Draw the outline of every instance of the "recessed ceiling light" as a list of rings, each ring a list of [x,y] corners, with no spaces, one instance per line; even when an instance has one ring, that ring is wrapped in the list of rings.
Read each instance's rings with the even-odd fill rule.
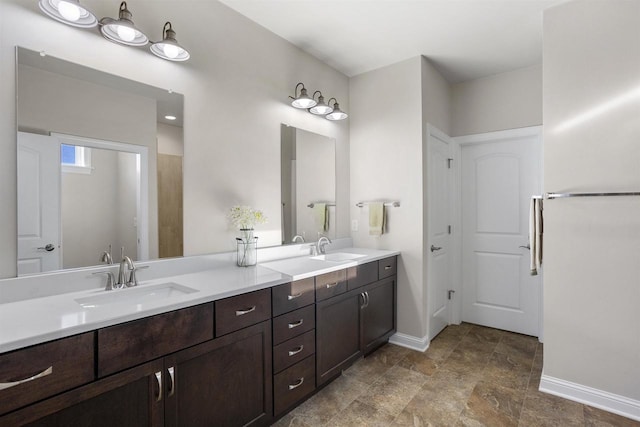
[[[166,114],[165,119],[170,120],[176,120],[176,116],[168,115],[167,116]]]

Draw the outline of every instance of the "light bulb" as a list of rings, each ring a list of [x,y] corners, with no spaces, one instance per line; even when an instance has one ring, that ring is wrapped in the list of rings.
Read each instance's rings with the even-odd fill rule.
[[[169,58],[173,59],[177,57],[180,53],[181,49],[179,47],[172,44],[164,43],[163,46],[163,50],[165,55]]]
[[[75,4],[65,1],[60,1],[58,4],[58,10],[61,16],[67,20],[74,22],[80,20],[81,11],[79,7]]]
[[[133,29],[129,27],[121,25],[117,25],[117,33],[119,38],[125,41],[130,42],[134,40],[136,36],[136,31]]]

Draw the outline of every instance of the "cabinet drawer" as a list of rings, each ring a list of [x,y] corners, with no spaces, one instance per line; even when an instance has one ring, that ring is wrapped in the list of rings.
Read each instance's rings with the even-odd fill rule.
[[[220,300],[215,302],[216,336],[220,336],[246,327],[267,320],[271,317],[271,288],[261,290]]]
[[[384,278],[390,277],[397,274],[397,258],[398,257],[395,256],[384,259],[378,261],[379,271],[378,275],[380,280]]]
[[[373,282],[378,280],[378,262],[371,262],[353,267],[347,268],[347,290],[352,290]]]
[[[315,296],[314,277],[296,281],[280,285],[272,288],[273,310],[273,317],[305,306],[311,304],[315,301]]]
[[[311,305],[280,316],[273,319],[273,339],[274,345],[279,344],[303,333],[315,328],[315,305]]]
[[[273,357],[274,373],[277,373],[315,353],[315,330],[310,330],[304,334],[293,338],[278,345],[273,348]]]
[[[165,355],[205,341],[213,338],[213,303],[191,307],[98,330],[98,376],[101,377]]]
[[[347,287],[346,284],[346,270],[340,270],[320,275],[315,277],[316,300],[320,301],[345,292]]]
[[[91,332],[42,344],[0,355],[0,414],[5,413],[39,400],[95,380],[94,365],[94,333]],[[20,381],[27,379],[23,383],[14,384]]]
[[[313,355],[274,376],[274,408],[275,416],[280,414],[313,391],[315,388],[315,358]]]

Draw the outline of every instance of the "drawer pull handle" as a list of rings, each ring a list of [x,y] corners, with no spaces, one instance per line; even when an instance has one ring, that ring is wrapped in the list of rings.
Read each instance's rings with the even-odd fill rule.
[[[392,268],[391,265],[388,265],[383,268],[386,270],[390,270]]]
[[[300,345],[300,346],[293,350],[288,351],[288,354],[290,357],[295,355],[303,351],[304,347],[304,345]]]
[[[53,366],[51,366],[39,373],[28,378],[16,381],[10,382],[0,383],[0,390],[4,390],[21,384],[29,382],[52,374],[53,370]]]
[[[291,323],[288,324],[288,328],[291,329],[295,328],[303,324],[303,320],[305,319],[300,319],[299,321]]]
[[[340,282],[336,282],[332,283],[327,283],[326,286],[327,289],[332,288],[338,285],[339,283]]]
[[[302,385],[304,381],[304,377],[298,379],[295,384],[291,384],[288,386],[289,390],[292,390]]]
[[[160,371],[156,372],[155,371],[155,376],[158,386],[158,393],[156,397],[156,402],[159,402],[162,398],[162,372]]]
[[[175,368],[171,366],[168,370],[170,380],[170,384],[168,393],[167,397],[171,397],[175,392],[175,378],[174,376],[175,372]]]
[[[287,297],[287,301],[288,299],[289,301],[297,298],[303,295],[301,294],[303,293],[299,293],[292,295],[288,295]]]
[[[253,306],[249,308],[244,310],[237,310],[236,312],[236,316],[241,316],[247,314],[256,310],[256,306]]]

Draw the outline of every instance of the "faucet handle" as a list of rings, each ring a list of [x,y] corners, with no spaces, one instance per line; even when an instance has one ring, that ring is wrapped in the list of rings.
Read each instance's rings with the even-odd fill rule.
[[[107,283],[105,287],[105,291],[109,291],[114,289],[115,278],[113,272],[109,271],[98,271],[91,274],[96,275],[103,274],[107,275]]]
[[[127,283],[127,287],[131,287],[138,286],[138,282],[137,278],[136,273],[137,270],[146,269],[150,267],[148,266],[139,266],[139,267],[134,265],[134,266],[130,271],[129,279]]]

